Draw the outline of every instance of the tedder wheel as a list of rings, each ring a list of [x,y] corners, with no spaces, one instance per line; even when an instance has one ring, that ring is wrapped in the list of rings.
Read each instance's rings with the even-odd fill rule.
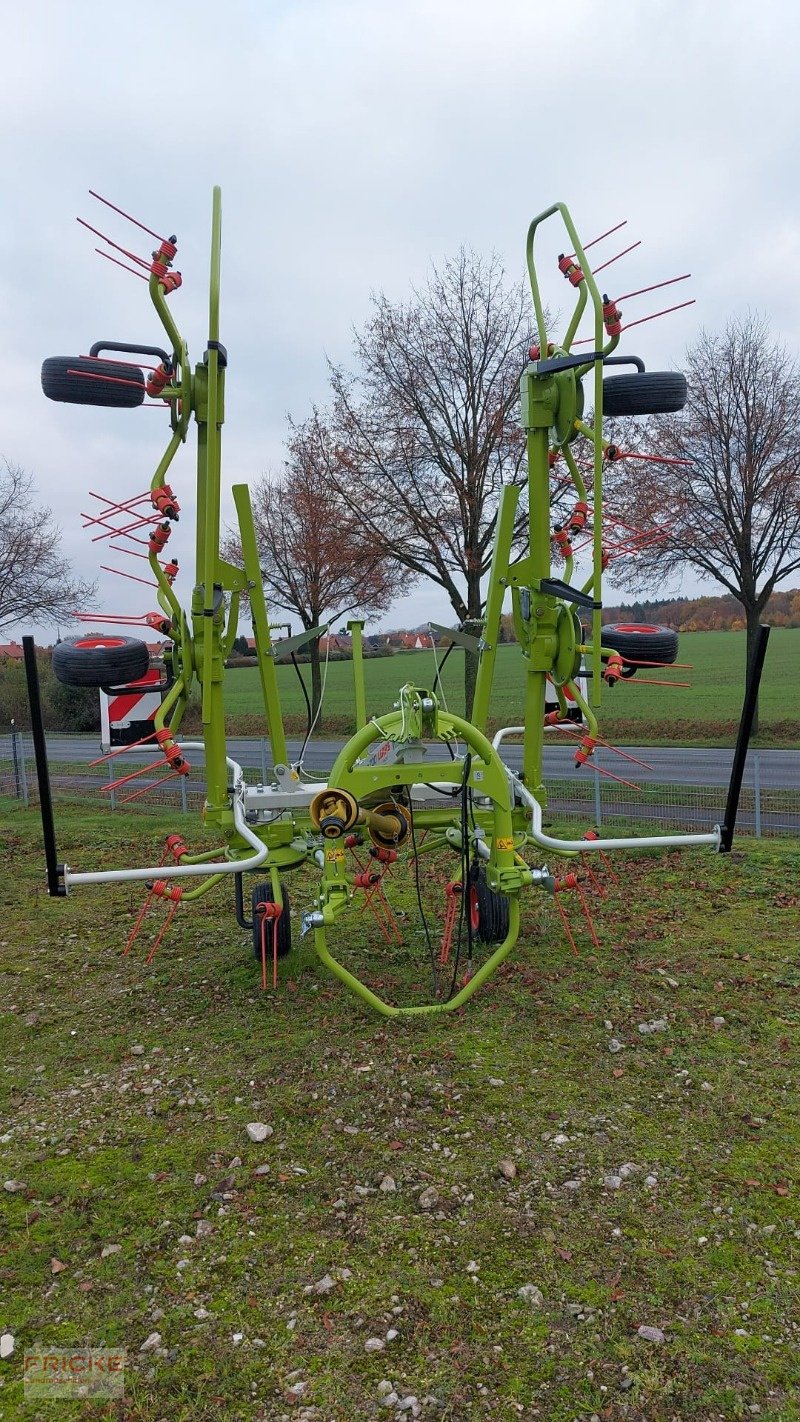
[[[488,944],[502,942],[507,936],[509,928],[509,908],[508,899],[503,895],[491,889],[487,883],[484,868],[475,866],[470,872],[468,909],[470,914],[473,934],[481,941]]]
[[[683,409],[687,396],[687,383],[684,375],[678,372],[641,372],[610,377],[603,381],[603,413],[609,416],[633,416],[676,412]]]
[[[638,667],[634,663],[657,663],[667,665],[675,662],[678,649],[678,634],[673,630],[661,625],[629,624],[615,624],[601,627],[601,644],[618,652],[625,662],[622,672],[624,679],[634,676]]]
[[[261,929],[262,917],[258,912],[258,904],[275,902],[271,883],[265,882],[256,885],[253,889],[251,898],[252,912],[253,953],[257,962],[261,964]],[[279,958],[286,957],[291,949],[290,900],[285,880],[281,878],[280,883],[282,903],[282,911],[277,923],[277,954]],[[272,920],[267,920],[267,957],[269,962],[272,952]]]
[[[44,360],[41,371],[41,384],[45,395],[52,400],[77,404],[123,408],[139,407],[144,401],[145,389],[144,376],[141,369],[131,364],[92,358],[52,357]]]
[[[52,666],[54,674],[61,683],[69,686],[102,688],[122,685],[140,680],[149,669],[149,653],[146,644],[137,638],[100,633],[67,638],[56,644],[52,654]]]

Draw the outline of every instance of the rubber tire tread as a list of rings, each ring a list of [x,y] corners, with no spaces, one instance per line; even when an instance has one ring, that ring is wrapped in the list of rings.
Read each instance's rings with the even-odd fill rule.
[[[135,408],[143,404],[145,393],[145,385],[143,371],[135,366],[112,361],[74,357],[50,357],[43,362],[41,370],[41,382],[44,393],[51,400],[76,404],[120,408]],[[135,382],[121,385],[118,381]],[[70,374],[73,370],[84,374]],[[96,378],[102,375],[106,380]]]
[[[275,901],[271,882],[262,882],[253,888],[251,896],[251,910],[254,959],[261,964],[261,921],[257,913],[257,904]],[[280,883],[283,910],[278,921],[277,946],[277,955],[280,959],[289,955],[292,946],[291,937],[290,899],[285,881],[282,877]],[[268,960],[272,957],[271,922],[269,922],[267,936],[267,948]]]
[[[636,632],[624,631],[616,623],[601,627],[601,642],[603,646],[619,652],[623,659],[627,657],[633,661],[656,662],[668,665],[675,662],[678,651],[678,635],[673,629],[662,626],[654,626],[646,632]],[[632,676],[636,668],[626,667],[622,675]]]
[[[67,638],[56,644],[52,653],[52,670],[58,681],[67,686],[104,688],[123,685],[140,680],[149,669],[150,659],[147,645],[138,638],[127,637],[115,639],[122,642],[123,646],[87,648],[74,645],[86,639],[88,633],[78,637]]]
[[[603,381],[603,413],[607,416],[632,416],[678,412],[683,409],[687,398],[687,384],[685,376],[678,372],[641,372],[610,377]]]
[[[484,944],[500,944],[506,938],[509,928],[509,903],[507,897],[491,889],[486,880],[485,871],[481,867],[471,873],[471,886],[475,891],[477,900],[478,918],[477,938]]]

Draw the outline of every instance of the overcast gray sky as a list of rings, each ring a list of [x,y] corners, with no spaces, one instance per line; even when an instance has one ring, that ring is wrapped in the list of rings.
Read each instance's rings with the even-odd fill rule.
[[[691,270],[695,306],[637,330],[634,348],[652,368],[674,367],[701,326],[714,330],[744,306],[762,310],[794,356],[800,341],[798,280],[798,10],[789,0],[713,3],[708,0],[428,0],[298,0],[294,3],[195,0],[189,10],[33,0],[3,7],[4,64],[0,100],[4,217],[0,232],[0,328],[3,334],[0,452],[31,471],[62,528],[65,550],[81,573],[94,576],[101,559],[80,526],[89,488],[121,497],[145,489],[166,440],[166,420],[153,410],[109,411],[50,403],[40,393],[39,368],[45,355],[80,353],[99,338],[159,343],[160,330],[142,283],[94,255],[94,241],[73,219],[79,214],[144,256],[150,241],[88,198],[92,186],[161,233],[177,232],[184,287],[171,301],[194,358],[204,349],[211,187],[223,188],[223,338],[230,354],[224,439],[225,483],[250,480],[281,461],[287,411],[299,419],[326,396],[326,358],[344,362],[375,290],[398,299],[462,243],[500,254],[511,277],[522,277],[528,220],[555,200],[567,202],[586,241],[626,217],[624,237],[644,244],[609,273],[611,294]],[[421,587],[390,611],[383,625],[451,617],[445,599]],[[150,606],[146,589],[103,574],[98,609],[144,613]],[[188,514],[194,504],[194,453],[186,448],[170,478]],[[186,518],[169,544],[185,565],[186,602],[194,536]],[[627,320],[656,308],[646,296],[626,310]],[[564,304],[566,287],[556,272],[551,300]]]

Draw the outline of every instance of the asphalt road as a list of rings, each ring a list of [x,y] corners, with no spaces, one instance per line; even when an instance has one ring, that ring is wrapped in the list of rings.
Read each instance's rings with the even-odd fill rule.
[[[636,783],[681,784],[695,786],[727,786],[733,753],[729,748],[622,747],[625,753],[646,764],[634,764],[604,747],[598,747],[593,758],[599,766]],[[763,788],[800,789],[800,750],[761,750],[757,753],[759,781]],[[54,767],[59,762],[86,763],[102,754],[97,736],[68,736],[53,734],[47,736],[48,757]],[[228,754],[244,767],[258,770],[271,763],[268,744],[253,738],[231,738],[228,743]],[[577,774],[574,762],[575,743],[545,745],[544,767],[546,778],[569,778]],[[305,768],[313,772],[328,771],[344,742],[340,740],[318,740],[309,745],[304,760]],[[521,767],[520,744],[505,743],[502,754],[512,769]],[[152,751],[143,750],[117,758],[118,763],[142,764],[142,755],[157,759]],[[744,784],[753,785],[754,754],[749,754]],[[300,753],[301,741],[289,741],[289,757],[294,760]],[[25,736],[26,758],[32,757],[30,737]],[[10,746],[2,745],[1,755],[10,754]]]

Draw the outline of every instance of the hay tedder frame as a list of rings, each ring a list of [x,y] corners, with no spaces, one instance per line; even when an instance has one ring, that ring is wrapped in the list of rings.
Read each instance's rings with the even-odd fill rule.
[[[681,409],[687,389],[681,375],[645,372],[640,360],[613,357],[623,328],[618,304],[600,292],[569,212],[560,202],[533,219],[526,254],[539,338],[521,375],[521,422],[527,442],[528,538],[523,554],[515,553],[520,487],[508,485],[501,492],[481,637],[453,628],[450,639],[480,653],[473,712],[469,721],[448,711],[433,686],[404,685],[387,714],[368,716],[363,674],[360,621],[352,623],[356,729],[322,781],[310,782],[289,760],[275,664],[276,651],[292,652],[325,628],[273,642],[247,484],[232,487],[242,555],[240,566],[220,555],[222,477],[221,444],[228,355],[220,339],[221,196],[213,191],[208,339],[194,368],[168,300],[181,283],[175,238],[156,237],[159,245],[147,261],[97,233],[146,280],[168,347],[99,342],[87,356],[45,360],[41,381],[50,399],[135,408],[148,399],[169,413],[169,440],[146,492],[122,502],[106,498],[86,523],[105,545],[147,560],[159,610],[140,617],[104,617],[109,626],[145,626],[165,639],[163,697],[146,743],[159,759],[122,778],[186,775],[198,751],[205,761],[204,827],[219,839],[219,849],[193,855],[179,835],[170,835],[161,864],[82,872],[58,861],[32,639],[25,642],[50,894],[61,895],[82,885],[142,880],[148,889],[129,947],[149,907],[161,899],[167,910],[150,959],[178,908],[232,878],[239,925],[251,932],[263,982],[292,945],[288,872],[310,865],[317,879],[300,916],[321,962],[368,1005],[386,1016],[453,1011],[465,1003],[513,950],[520,930],[520,894],[534,888],[555,894],[578,885],[575,874],[558,876],[547,864],[641,849],[695,847],[729,850],[767,633],[765,628],[751,669],[724,822],[710,833],[559,839],[545,832],[544,740],[548,726],[571,728],[577,764],[587,764],[600,740],[597,718],[603,687],[645,666],[674,661],[675,649],[657,642],[664,629],[606,629],[602,626],[603,468],[618,452],[603,435],[603,412],[634,415]],[[370,906],[387,941],[404,937],[386,895],[388,881],[404,856],[419,880],[419,864],[440,857],[447,865],[439,962],[449,984],[421,1006],[386,1002],[336,955],[330,939],[357,902]],[[252,786],[227,753],[223,673],[237,633],[241,598],[248,600],[273,768],[269,783]],[[54,649],[54,669],[64,682],[107,689],[137,683],[151,663],[144,641],[103,631],[69,639]],[[188,609],[177,596],[178,563],[164,551],[181,513],[170,471],[196,424],[196,527],[192,589]],[[511,600],[524,684],[524,725],[487,735],[496,657],[505,598]],[[561,223],[568,252],[557,261],[575,296],[560,342],[548,333],[535,251],[543,224],[552,219]],[[202,741],[178,740],[193,683],[201,690]],[[557,528],[552,527],[552,478],[556,463],[575,501]],[[577,582],[572,539],[580,532],[590,539],[591,570]],[[523,737],[521,773],[509,769],[502,744],[512,730]],[[574,353],[584,311],[592,321],[588,352]],[[259,874],[246,919],[242,875]],[[634,372],[603,378],[608,363],[634,365]],[[467,975],[456,976],[465,937]]]

